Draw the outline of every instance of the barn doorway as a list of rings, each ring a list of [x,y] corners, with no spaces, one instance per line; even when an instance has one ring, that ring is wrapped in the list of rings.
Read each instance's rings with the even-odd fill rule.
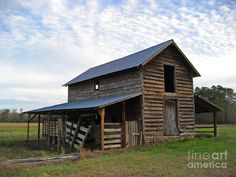
[[[178,136],[179,134],[178,124],[177,107],[177,100],[165,100],[164,109],[164,135],[167,136]]]

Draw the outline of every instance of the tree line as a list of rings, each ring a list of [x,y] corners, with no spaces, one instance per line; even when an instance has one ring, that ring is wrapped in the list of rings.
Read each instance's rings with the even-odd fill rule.
[[[196,87],[194,91],[195,94],[208,100],[220,107],[222,111],[217,113],[217,123],[228,124],[236,123],[236,94],[232,88],[226,88],[219,85],[217,86],[212,85],[214,86],[210,87]],[[0,109],[0,122],[26,122],[28,118],[26,114],[22,114],[23,110],[22,108],[18,110],[16,109]],[[212,123],[212,115],[210,114],[202,114],[196,116],[196,123]]]
[[[217,123],[224,124],[235,124],[236,122],[236,94],[232,88],[227,88],[220,86],[222,85],[214,86],[210,87],[200,87],[202,88],[196,87],[195,90],[195,94],[206,99],[210,101],[222,109],[222,111],[218,112],[217,111],[216,118]],[[206,113],[204,114],[200,114],[196,116],[196,123],[212,123],[212,117],[211,113]]]
[[[27,119],[27,115],[23,114],[23,110],[22,108],[18,110],[16,109],[0,109],[0,122],[26,122],[28,118]]]

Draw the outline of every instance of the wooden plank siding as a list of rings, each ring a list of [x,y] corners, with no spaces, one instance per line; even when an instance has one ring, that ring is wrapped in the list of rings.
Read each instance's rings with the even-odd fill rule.
[[[68,101],[77,101],[85,99],[92,98],[107,96],[116,95],[125,93],[130,92],[134,93],[141,92],[141,83],[140,74],[141,73],[136,70],[129,70],[131,71],[126,71],[121,73],[112,75],[98,79],[92,80],[87,81],[79,83],[78,84],[69,86],[68,91]],[[94,81],[99,81],[100,87],[99,91],[94,91]]]
[[[72,85],[69,85],[68,92],[68,102],[73,101],[77,101],[92,98],[108,96],[121,94],[129,92],[135,93],[142,92],[141,100],[136,108],[133,107],[129,109],[140,109],[137,114],[137,116],[142,118],[142,128],[141,132],[143,136],[139,138],[144,139],[145,144],[154,141],[154,142],[170,137],[165,137],[164,134],[164,99],[175,99],[177,106],[178,127],[180,131],[180,136],[188,135],[192,136],[194,132],[194,107],[193,84],[193,71],[192,69],[177,49],[173,46],[169,46],[156,57],[139,69],[126,70],[115,74],[111,74],[104,77],[97,78]],[[175,67],[175,93],[166,93],[164,86],[164,65],[170,65]],[[98,91],[94,91],[94,82],[99,81],[100,87]],[[132,118],[128,113],[126,119]]]
[[[194,111],[193,88],[193,83],[191,70],[187,66],[182,57],[179,53],[175,48],[170,46],[166,49],[158,56],[148,63],[142,68],[143,86],[143,108],[144,106],[143,115],[144,119],[143,123],[144,133],[144,139],[146,143],[153,141],[158,141],[163,138],[163,129],[164,107],[163,103],[165,98],[172,98],[177,100],[178,108],[177,112],[178,116],[178,124],[180,131],[181,135],[191,134],[194,133]],[[175,80],[176,93],[165,93],[164,86],[164,65],[170,65],[175,67],[175,75],[176,81]]]

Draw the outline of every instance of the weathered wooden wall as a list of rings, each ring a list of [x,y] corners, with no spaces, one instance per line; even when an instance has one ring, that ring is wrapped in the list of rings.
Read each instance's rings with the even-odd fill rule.
[[[140,73],[136,70],[130,70],[130,71],[108,76],[103,78],[92,80],[87,81],[73,85],[69,86],[68,91],[68,101],[76,101],[91,98],[120,94],[130,92],[134,93],[141,92],[141,84]],[[94,91],[94,81],[99,81],[100,85],[100,90],[98,91]]]
[[[152,141],[158,141],[164,138],[163,133],[164,104],[164,99],[172,98],[177,100],[178,108],[177,112],[179,121],[179,128],[182,133],[179,135],[190,134],[194,132],[194,111],[193,88],[192,73],[186,64],[185,61],[179,53],[174,47],[171,46],[166,49],[158,56],[144,66],[142,74],[143,80],[143,108],[144,106],[143,115],[144,119],[143,123],[145,143]],[[165,93],[164,88],[164,64],[169,65],[175,66],[176,84],[176,93]]]
[[[194,132],[194,110],[193,89],[192,70],[186,62],[184,58],[174,46],[170,46],[143,67],[142,66],[141,71],[135,70],[124,71],[124,72],[111,75],[101,78],[82,82],[74,85],[69,86],[68,93],[68,101],[76,101],[91,98],[120,94],[130,92],[134,92],[134,93],[143,91],[142,99],[140,104],[143,108],[143,110],[137,111],[136,114],[140,113],[143,118],[143,127],[144,139],[146,143],[153,141],[158,141],[165,138],[163,134],[164,112],[164,99],[173,99],[177,100],[177,105],[178,125],[181,136],[186,135],[192,135]],[[164,64],[175,66],[176,89],[176,93],[166,93],[164,89]],[[99,80],[100,86],[100,91],[94,91],[94,82]]]

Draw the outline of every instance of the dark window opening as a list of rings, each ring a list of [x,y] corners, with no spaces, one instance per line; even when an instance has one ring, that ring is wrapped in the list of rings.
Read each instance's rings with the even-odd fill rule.
[[[100,87],[99,82],[100,81],[96,81],[95,83],[94,81],[94,89],[95,91],[99,90]]]
[[[175,92],[175,70],[174,66],[164,65],[164,76],[165,88],[165,92]]]

